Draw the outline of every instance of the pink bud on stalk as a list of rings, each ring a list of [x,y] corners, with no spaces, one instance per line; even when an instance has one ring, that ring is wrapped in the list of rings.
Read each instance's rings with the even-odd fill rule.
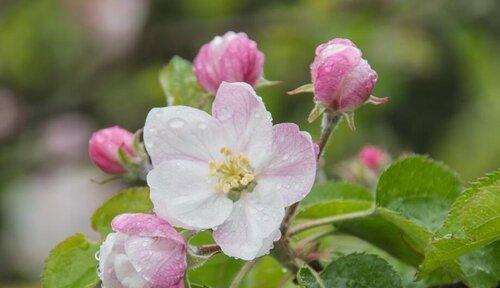
[[[228,82],[245,82],[255,87],[258,81],[262,78],[264,59],[264,54],[258,50],[256,42],[252,41],[244,32],[236,33],[231,31],[221,36],[217,36],[210,42],[202,46],[195,59],[193,65],[195,74],[200,85],[207,91],[215,94],[220,85],[223,81]]]
[[[363,104],[368,101],[374,104],[381,104],[387,101],[387,99],[382,99],[371,96],[371,93],[377,80],[377,74],[370,66],[366,60],[362,58],[362,52],[358,49],[354,43],[347,39],[336,38],[324,44],[322,44],[316,48],[316,56],[311,66],[311,71],[312,81],[314,88],[314,100],[334,111],[347,112],[351,112]]]
[[[102,281],[104,287],[123,288],[127,287],[144,288],[180,288],[184,287],[183,279],[187,265],[186,255],[187,247],[185,240],[167,221],[150,214],[123,214],[114,218],[111,224],[112,228],[115,232],[109,234],[101,246],[98,257],[99,261],[98,275]]]
[[[388,160],[388,157],[386,153],[379,148],[374,146],[364,146],[358,155],[358,158],[361,163],[361,164],[370,169],[375,171],[379,169],[384,165],[385,165]]]
[[[126,172],[126,169],[121,162],[119,156],[119,149],[121,149],[127,156],[134,157],[135,153],[133,147],[133,143],[134,135],[130,132],[118,126],[107,128],[96,131],[92,136],[89,142],[89,154],[91,159],[95,165],[105,172],[111,174],[121,174]]]

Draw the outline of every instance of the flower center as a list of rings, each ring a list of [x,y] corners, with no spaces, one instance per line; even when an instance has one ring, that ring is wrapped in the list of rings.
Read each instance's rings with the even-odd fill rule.
[[[255,178],[247,156],[244,154],[233,154],[229,148],[223,147],[220,151],[221,154],[225,156],[225,160],[218,161],[214,160],[209,162],[209,172],[210,176],[218,176],[218,181],[214,186],[214,190],[217,192],[222,192],[228,195],[230,199],[235,200],[239,199],[241,192],[246,191],[251,191],[255,185]]]

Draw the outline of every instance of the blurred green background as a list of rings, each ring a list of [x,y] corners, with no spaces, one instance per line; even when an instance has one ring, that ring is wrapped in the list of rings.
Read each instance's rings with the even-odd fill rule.
[[[500,2],[495,0],[435,0],[431,1],[369,0],[209,0],[0,0],[0,195],[1,213],[0,287],[12,287],[2,283],[36,283],[47,251],[60,240],[81,229],[91,235],[87,220],[95,207],[119,188],[119,184],[99,185],[89,180],[105,178],[92,168],[86,152],[89,133],[99,128],[116,125],[135,130],[141,127],[150,108],[164,106],[166,102],[158,82],[158,71],[174,54],[192,60],[202,44],[229,30],[246,32],[266,55],[265,76],[271,80],[282,80],[283,84],[258,90],[276,122],[294,121],[317,137],[319,123],[308,124],[305,120],[313,105],[311,95],[287,96],[285,92],[311,81],[308,68],[317,45],[335,37],[349,38],[357,44],[379,76],[374,95],[391,97],[391,103],[380,107],[364,106],[356,112],[357,131],[353,134],[343,122],[328,149],[326,167],[332,173],[337,163],[350,157],[366,144],[379,145],[395,155],[410,151],[427,154],[446,163],[462,175],[463,181],[469,181],[500,166]]]

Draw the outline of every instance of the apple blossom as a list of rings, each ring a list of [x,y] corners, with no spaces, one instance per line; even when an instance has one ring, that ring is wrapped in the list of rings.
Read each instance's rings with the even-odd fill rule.
[[[134,135],[130,132],[118,126],[115,126],[99,130],[93,134],[89,142],[89,154],[91,159],[95,165],[105,172],[111,174],[121,174],[127,171],[119,159],[119,149],[121,149],[129,156],[133,157],[135,154],[133,147],[133,141]]]
[[[316,175],[316,149],[308,133],[299,131],[299,127],[292,123],[272,124],[272,117],[251,86],[245,83],[231,83],[223,82],[217,92],[212,109],[212,116],[200,110],[184,106],[174,106],[152,109],[147,117],[144,132],[144,140],[154,168],[146,177],[151,190],[151,198],[156,214],[176,226],[194,230],[213,229],[215,240],[225,254],[242,259],[249,260],[267,253],[275,241],[280,238],[279,226],[284,216],[284,208],[302,199],[310,190]]]
[[[186,258],[186,243],[184,239],[170,224],[154,215],[153,214],[123,214],[114,218],[111,225],[115,232],[109,234],[100,249],[98,257],[99,261],[99,275],[105,288],[179,288],[184,287],[183,280],[187,265]]]
[[[375,104],[382,104],[388,100],[385,98],[377,98],[370,95],[377,80],[377,74],[370,66],[366,60],[362,58],[362,52],[358,49],[354,43],[347,39],[336,38],[326,43],[319,45],[316,49],[316,57],[310,67],[311,71],[311,75],[314,91],[314,98],[315,102],[327,107],[332,111],[347,112],[351,112],[366,102],[369,101]]]
[[[263,72],[264,54],[257,49],[257,44],[253,41],[244,33],[236,33],[231,31],[221,36],[217,36],[210,42],[202,46],[193,63],[194,71],[200,85],[208,92],[215,93],[222,82],[245,82],[254,87],[261,78]]]

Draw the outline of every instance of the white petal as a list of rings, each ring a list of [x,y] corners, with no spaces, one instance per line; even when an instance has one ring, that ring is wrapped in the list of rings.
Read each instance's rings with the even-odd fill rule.
[[[119,254],[115,256],[114,263],[114,267],[116,275],[119,280],[124,288],[144,288],[148,287],[148,282],[143,278],[137,272],[129,261],[127,256],[124,254]]]
[[[224,222],[231,213],[233,202],[223,194],[214,192],[215,179],[209,176],[209,169],[207,163],[197,161],[181,160],[165,161],[156,166],[147,176],[147,182],[151,189],[150,194],[151,199],[154,205],[154,211],[161,217],[168,221],[170,224],[188,229],[194,229],[199,230],[212,228]]]
[[[263,243],[268,241],[271,234],[273,239],[277,236],[273,234],[279,227],[284,216],[284,209],[282,197],[273,191],[261,191],[258,184],[253,192],[245,194],[235,204],[232,212],[227,221],[215,229],[213,236],[216,242],[220,245],[223,252],[227,255],[246,260],[251,260],[257,257],[263,253]]]
[[[273,144],[270,150],[272,155],[270,161],[266,164],[261,173],[257,176],[259,185],[263,186],[263,189],[274,191],[281,194],[286,207],[304,198],[310,191],[315,179],[316,173],[316,154],[312,140],[308,133],[299,131],[299,127],[292,123],[283,123],[273,126]]]
[[[281,233],[279,229],[277,229],[264,239],[263,240],[262,245],[257,255],[257,257],[260,257],[269,254],[269,252],[274,246],[274,242],[279,240],[281,237]]]
[[[123,287],[121,283],[118,279],[115,272],[114,266],[115,256],[118,254],[124,253],[123,244],[124,240],[128,237],[119,233],[109,233],[106,239],[101,246],[99,253],[99,264],[98,275],[103,283],[103,287],[108,288],[121,288]]]
[[[184,106],[172,106],[161,108],[155,108],[150,111],[146,119],[144,130],[144,140],[146,148],[152,160],[154,166],[165,160],[178,159],[186,159],[197,160],[206,162],[214,158],[220,159],[220,148],[232,145],[225,137],[225,133],[219,122],[208,114],[200,110]]]
[[[258,169],[266,158],[267,154],[263,152],[268,150],[272,142],[272,120],[271,115],[266,109],[263,102],[255,93],[252,87],[248,84],[239,82],[233,83],[222,82],[218,90],[213,104],[212,111],[213,116],[221,122],[227,132],[236,143],[236,146],[231,146],[237,153],[247,153],[251,164],[253,168]]]

